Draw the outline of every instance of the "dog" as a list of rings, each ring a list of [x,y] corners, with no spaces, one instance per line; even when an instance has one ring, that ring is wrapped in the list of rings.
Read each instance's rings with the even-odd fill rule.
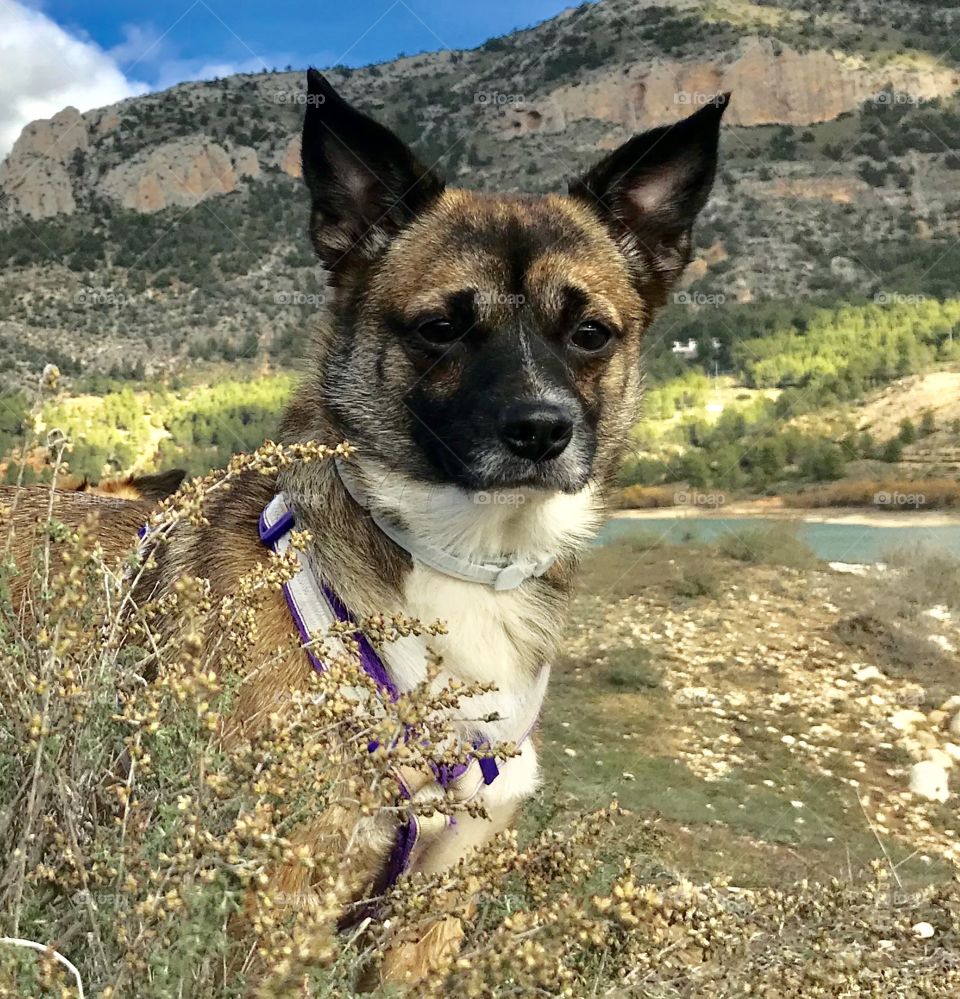
[[[473,790],[487,817],[458,816],[455,831],[433,837],[407,857],[409,870],[442,872],[509,825],[541,779],[535,742],[515,729],[518,717],[535,718],[543,693],[545,669],[556,649],[577,561],[597,531],[641,401],[643,335],[691,256],[693,223],[707,199],[715,175],[720,121],[730,95],[718,96],[677,124],[644,132],[609,153],[558,196],[491,195],[450,188],[391,131],[346,102],[319,72],[308,71],[301,165],[311,204],[309,237],[328,275],[330,309],[320,320],[302,383],[280,424],[282,444],[351,442],[356,456],[333,462],[293,462],[275,482],[255,474],[208,502],[207,525],[183,524],[158,553],[148,584],[152,593],[168,591],[184,573],[208,579],[214,601],[234,593],[242,576],[269,557],[264,542],[289,515],[314,538],[306,556],[318,587],[330,588],[355,620],[382,613],[447,623],[447,634],[406,637],[379,652],[384,684],[401,692],[424,680],[428,645],[441,660],[442,678],[494,684],[453,721],[474,744],[517,740],[520,753],[502,761]],[[283,593],[270,592],[261,610],[252,662],[286,643],[292,650],[241,687],[235,703],[236,724],[248,727],[306,682],[311,667]],[[388,955],[383,971],[386,982],[417,981],[456,947],[463,927],[451,917]],[[395,847],[396,830],[372,823],[361,832],[359,891],[381,882]],[[131,514],[107,503],[99,514],[111,543],[132,526]],[[307,873],[279,874],[285,890],[310,892]],[[331,829],[330,817],[319,817],[301,840],[314,843]],[[353,826],[338,830],[342,843],[359,841]],[[271,506],[280,494],[288,506],[279,512]],[[204,640],[214,650],[216,623]]]
[[[119,478],[102,480],[92,484],[86,476],[81,479],[71,478],[57,482],[56,489],[68,490],[136,502],[156,503],[174,494],[180,486],[186,476],[186,471],[182,469],[170,469],[159,472],[136,475],[127,475]]]

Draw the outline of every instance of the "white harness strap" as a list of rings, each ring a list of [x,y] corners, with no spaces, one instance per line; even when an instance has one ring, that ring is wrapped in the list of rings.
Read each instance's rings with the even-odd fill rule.
[[[310,564],[307,552],[302,550],[297,552],[300,568],[294,577],[284,585],[284,592],[299,632],[306,645],[306,650],[313,666],[321,673],[324,667],[313,651],[312,643],[327,636],[330,628],[337,620]],[[292,513],[283,494],[279,493],[271,500],[261,514],[260,523],[261,539],[279,555],[285,554],[290,546],[289,532],[294,522]]]
[[[283,588],[293,618],[313,667],[320,673],[326,669],[314,651],[315,642],[326,638],[332,623],[351,620],[336,595],[319,581],[306,551],[298,551],[299,569]],[[481,791],[501,775],[493,755],[481,756],[480,751],[489,744],[483,738],[474,739],[470,761],[450,768],[436,767],[431,779],[409,768],[395,774],[404,796],[413,804],[436,800],[438,789],[461,805],[474,800]],[[432,814],[418,814],[411,808],[406,826],[401,827],[389,864],[385,885],[390,886],[409,867],[414,850],[422,850],[428,843],[454,826],[453,818],[435,810]],[[260,535],[263,542],[279,555],[285,553],[290,546],[289,533],[296,520],[284,494],[279,493],[268,504],[260,516]],[[519,704],[516,722],[510,725],[514,743],[519,749],[531,735],[537,723],[549,682],[550,668],[545,663],[527,695]],[[400,695],[382,660],[364,636],[360,634],[361,665],[383,693],[395,701]],[[377,743],[370,743],[371,752],[377,748]]]

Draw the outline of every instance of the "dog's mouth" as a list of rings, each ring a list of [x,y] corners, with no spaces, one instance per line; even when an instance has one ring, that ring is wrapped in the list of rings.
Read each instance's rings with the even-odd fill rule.
[[[518,489],[551,492],[576,493],[586,485],[591,476],[591,462],[579,447],[550,460],[534,461],[518,457],[497,446],[478,450],[469,456],[461,456],[448,447],[438,447],[430,457],[445,481],[471,492],[489,492]]]

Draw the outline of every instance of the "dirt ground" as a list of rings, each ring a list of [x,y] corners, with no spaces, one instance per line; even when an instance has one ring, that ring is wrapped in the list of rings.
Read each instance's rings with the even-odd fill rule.
[[[538,805],[541,817],[559,810],[595,807],[615,797],[641,822],[662,832],[661,861],[693,880],[721,876],[747,887],[787,885],[800,879],[855,881],[871,862],[881,862],[903,890],[952,878],[960,857],[954,798],[933,802],[910,792],[911,767],[922,760],[960,763],[960,675],[960,612],[937,604],[937,589],[923,589],[924,567],[859,577],[818,568],[740,562],[709,549],[652,545],[641,536],[597,550],[586,564],[546,710],[543,751],[549,778]]]
[[[896,435],[904,416],[910,416],[916,424],[924,410],[932,410],[938,425],[945,424],[960,418],[960,371],[943,370],[899,379],[878,392],[867,397],[863,404],[853,409],[858,429],[867,430],[879,441]]]

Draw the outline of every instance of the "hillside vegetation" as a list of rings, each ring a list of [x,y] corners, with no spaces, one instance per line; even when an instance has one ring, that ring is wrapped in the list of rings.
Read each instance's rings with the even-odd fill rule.
[[[634,431],[634,445],[620,477],[624,485],[653,486],[668,483],[731,491],[791,490],[802,484],[854,476],[903,478],[955,476],[960,469],[960,416],[950,392],[906,391],[888,398],[898,385],[933,379],[930,384],[953,385],[950,368],[960,363],[960,299],[914,301],[829,307],[776,303],[701,308],[685,329],[695,334],[699,356],[683,362],[671,351],[677,309],[672,306],[651,331],[647,351],[648,385],[641,418]],[[89,391],[48,400],[40,411],[40,427],[63,431],[74,445],[68,459],[74,473],[94,479],[128,470],[147,471],[176,465],[198,475],[276,435],[279,418],[297,376],[286,371],[260,376],[251,368],[239,379],[236,364],[219,366],[209,386],[210,373],[195,375],[192,384],[175,377],[139,382],[84,377]],[[23,438],[28,402],[25,392],[3,397],[0,454],[13,455]],[[19,475],[15,461],[7,467],[8,479]]]
[[[600,154],[638,130],[687,115],[710,89],[735,91],[722,136],[721,171],[699,228],[685,318],[677,318],[677,334],[695,336],[699,296],[726,303],[820,298],[830,303],[880,295],[949,296],[955,292],[960,205],[956,192],[960,127],[955,54],[937,44],[957,29],[953,9],[876,0],[793,3],[603,0],[574,8],[530,29],[491,39],[474,50],[415,54],[375,66],[330,69],[333,85],[392,127],[455,184],[499,191],[556,192]],[[303,71],[291,69],[181,85],[81,115],[74,110],[28,127],[0,172],[0,380],[9,392],[53,362],[69,380],[93,373],[138,382],[188,368],[257,357],[293,364],[302,345],[307,318],[322,306],[325,288],[305,238],[307,204],[299,176],[297,135],[302,113]]]
[[[22,474],[18,459],[26,424],[43,433],[55,430],[70,441],[69,464],[71,473],[94,480],[123,471],[144,471],[174,467],[184,468],[192,475],[204,475],[211,469],[225,467],[232,454],[247,452],[277,435],[277,424],[294,382],[290,375],[279,374],[240,381],[224,378],[213,385],[175,388],[162,385],[135,390],[128,386],[86,395],[53,399],[41,405],[38,416],[31,416],[25,396],[8,397],[1,403],[8,419],[0,446],[14,460],[7,460],[7,481],[45,477],[48,469],[36,463],[41,452],[27,450],[33,460]]]
[[[825,308],[803,303],[701,308],[692,327],[699,348],[695,360],[680,361],[669,349],[673,336],[655,338],[649,352],[650,374],[644,419],[635,427],[635,449],[622,474],[625,486],[682,482],[696,488],[764,490],[840,478],[868,463],[889,465],[892,475],[956,475],[956,461],[948,442],[960,443],[960,428],[948,397],[914,395],[912,404],[899,408],[895,426],[888,420],[870,420],[869,405],[859,405],[888,386],[918,372],[955,366],[960,359],[960,300],[938,301],[921,297],[911,300]],[[937,445],[923,465],[906,471],[899,465],[921,450],[920,443],[935,437]],[[656,329],[671,329],[669,311]]]

